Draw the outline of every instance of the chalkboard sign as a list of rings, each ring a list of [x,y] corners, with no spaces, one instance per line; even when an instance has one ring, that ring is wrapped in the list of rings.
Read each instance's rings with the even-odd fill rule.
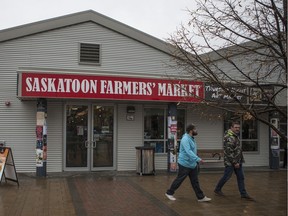
[[[261,86],[261,88],[257,87],[247,87],[231,85],[230,86],[226,86],[228,91],[229,92],[226,92],[220,87],[215,84],[211,84],[207,83],[205,85],[205,100],[208,101],[212,102],[216,102],[235,103],[234,97],[235,97],[243,104],[267,104],[269,100],[267,99],[273,99],[274,91],[274,90],[273,86]]]
[[[235,103],[234,97],[235,97],[242,103],[247,103],[247,97],[248,91],[246,87],[236,86],[231,86],[227,87],[229,90],[229,94],[225,92],[222,88],[214,84],[210,84],[206,83],[205,86],[205,100],[213,102],[216,102]]]
[[[8,179],[9,180],[15,182],[19,185],[19,183],[15,166],[12,152],[11,148],[7,147],[1,147],[0,150],[0,184],[4,178],[6,183]]]
[[[274,99],[272,98],[274,95],[274,90],[273,86],[263,86],[262,89],[256,87],[252,87],[248,90],[250,90],[249,94],[250,93],[249,103],[264,104],[266,104],[269,100],[270,99]]]

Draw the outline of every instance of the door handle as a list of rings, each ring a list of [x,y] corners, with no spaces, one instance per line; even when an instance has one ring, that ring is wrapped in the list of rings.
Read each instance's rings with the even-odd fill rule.
[[[96,145],[96,141],[92,141],[92,147],[95,148],[96,148],[97,144]]]
[[[85,142],[85,148],[88,148],[89,146],[89,141],[87,139]]]

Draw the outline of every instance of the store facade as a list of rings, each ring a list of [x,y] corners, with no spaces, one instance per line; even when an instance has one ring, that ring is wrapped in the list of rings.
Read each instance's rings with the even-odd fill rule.
[[[171,48],[164,42],[93,11],[87,11],[79,13],[5,30],[0,32],[0,82],[1,86],[0,99],[0,139],[13,149],[15,163],[18,172],[35,172],[35,149],[37,145],[37,138],[35,134],[39,118],[37,105],[42,99],[47,105],[44,124],[46,139],[45,160],[47,164],[47,172],[115,170],[120,171],[136,170],[136,146],[155,146],[155,170],[167,170],[168,135],[167,135],[169,108],[171,104],[177,105],[177,138],[181,137],[187,124],[192,122],[197,125],[199,132],[197,142],[200,149],[222,149],[222,137],[226,121],[220,117],[219,111],[208,107],[201,111],[194,107],[209,89],[205,84],[196,80],[179,79],[179,73],[167,65],[171,64],[169,52]],[[269,144],[268,127],[255,120],[242,120],[242,126],[246,133],[241,133],[247,166],[269,166]],[[221,162],[212,166],[224,166]]]

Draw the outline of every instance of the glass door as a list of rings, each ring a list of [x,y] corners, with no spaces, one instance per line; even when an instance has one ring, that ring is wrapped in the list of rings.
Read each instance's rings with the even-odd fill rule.
[[[66,105],[66,135],[65,139],[66,143],[65,154],[65,170],[77,171],[102,170],[112,170],[114,167],[114,106],[108,105],[74,105]]]
[[[88,170],[88,152],[89,148],[88,131],[88,105],[67,105],[66,108],[66,150],[65,152],[66,168],[73,168],[79,170]]]
[[[92,155],[92,170],[103,169],[108,169],[106,170],[112,169],[114,165],[113,160],[114,162],[114,106],[108,105],[93,105],[92,108],[93,124],[92,122],[93,133],[92,144],[93,148]]]

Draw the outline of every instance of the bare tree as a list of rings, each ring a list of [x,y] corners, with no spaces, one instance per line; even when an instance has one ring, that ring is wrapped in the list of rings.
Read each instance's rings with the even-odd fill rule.
[[[264,123],[276,131],[280,137],[287,141],[287,136],[285,132],[280,130],[270,123],[267,114],[278,113],[282,119],[287,119],[287,101],[284,104],[282,100],[287,100],[287,1],[288,0],[197,0],[197,10],[187,10],[191,16],[190,20],[186,25],[182,24],[179,28],[167,41],[177,49],[171,51],[175,65],[173,66],[180,70],[181,77],[185,76],[205,82],[206,96],[199,105],[207,105],[216,107],[228,112],[233,112],[246,118],[254,118]]]

